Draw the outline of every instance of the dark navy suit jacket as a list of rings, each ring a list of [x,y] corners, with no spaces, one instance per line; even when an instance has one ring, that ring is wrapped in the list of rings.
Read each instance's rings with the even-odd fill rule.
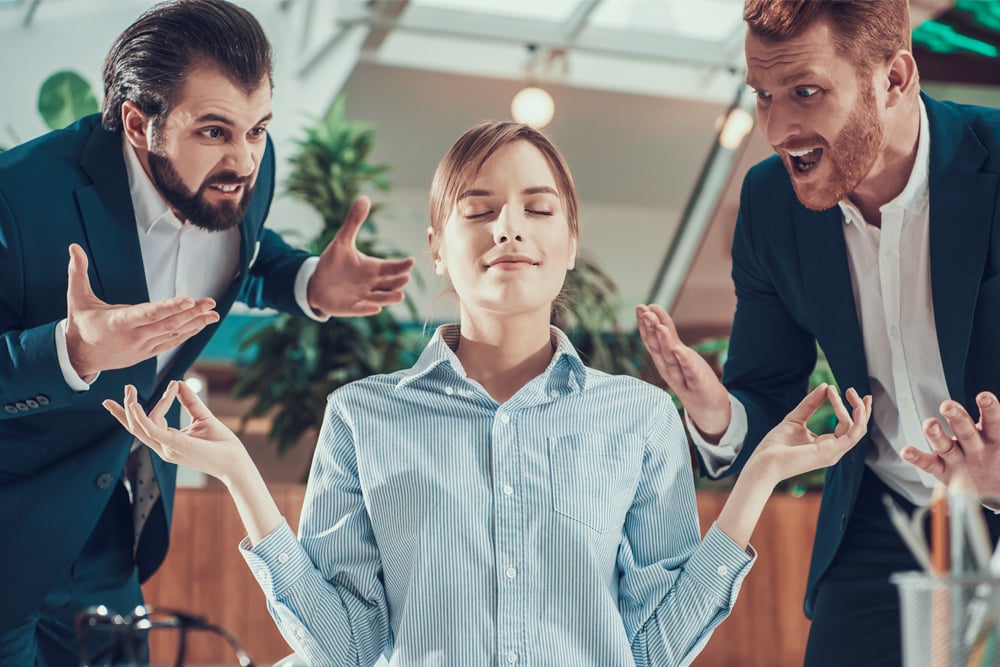
[[[743,449],[728,474],[739,471],[763,436],[791,410],[807,392],[808,377],[816,362],[816,342],[823,348],[840,388],[854,387],[862,396],[870,392],[869,376],[853,294],[844,238],[842,214],[838,206],[822,212],[809,211],[798,202],[784,167],[775,155],[750,169],[744,181],[732,252],[737,305],[723,382],[747,409],[749,432]],[[982,389],[1000,393],[1000,210],[997,185],[1000,172],[1000,111],[935,101],[924,95],[930,131],[930,264],[934,318],[949,394],[978,418],[975,396]],[[805,605],[807,615],[811,614],[816,584],[833,560],[854,507],[870,442],[867,437],[827,473],[811,563]]]
[[[64,574],[87,540],[121,475],[132,439],[100,404],[108,397],[120,401],[125,383],[135,384],[141,402],[148,407],[162,392],[165,382],[183,376],[218,325],[209,327],[184,345],[161,382],[156,383],[155,358],[126,369],[102,372],[89,391],[77,393],[68,388],[59,368],[54,341],[55,324],[66,316],[68,244],[79,243],[90,257],[89,278],[97,296],[110,304],[134,304],[148,301],[145,276],[122,151],[122,133],[103,130],[97,116],[89,116],[71,126],[0,154],[0,541],[0,571],[6,576],[0,597],[0,631],[6,631],[36,609],[56,578]],[[295,275],[307,255],[286,245],[277,234],[263,227],[274,191],[274,154],[269,144],[260,168],[252,203],[240,226],[241,241],[238,271],[216,308],[223,317],[237,298],[251,305],[301,313],[292,295]],[[162,496],[141,534],[136,558],[141,580],[149,577],[166,557],[176,469],[151,453]],[[179,413],[176,404],[167,419],[175,426]]]

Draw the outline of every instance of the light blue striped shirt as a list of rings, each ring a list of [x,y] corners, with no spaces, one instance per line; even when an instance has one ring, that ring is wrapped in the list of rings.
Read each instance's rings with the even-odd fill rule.
[[[675,407],[666,392],[628,376],[613,376],[586,368],[563,333],[553,328],[554,357],[546,370],[500,406],[477,382],[468,378],[453,350],[460,336],[457,325],[441,327],[412,369],[353,382],[331,394],[308,483],[298,540],[285,523],[250,549],[245,541],[241,550],[264,591],[276,624],[295,651],[314,666],[373,665],[383,652],[390,665],[506,666],[681,665],[690,662],[729,612],[753,559],[713,525],[701,542],[687,441]]]

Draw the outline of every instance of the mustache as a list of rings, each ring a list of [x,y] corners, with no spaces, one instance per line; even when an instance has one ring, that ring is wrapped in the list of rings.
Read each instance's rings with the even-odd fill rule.
[[[791,140],[781,144],[772,146],[775,150],[788,151],[795,151],[818,148],[828,148],[828,142],[818,136]]]
[[[222,173],[205,180],[204,187],[215,185],[241,185],[248,184],[252,181],[250,176],[240,176],[234,172],[225,172],[227,173]]]

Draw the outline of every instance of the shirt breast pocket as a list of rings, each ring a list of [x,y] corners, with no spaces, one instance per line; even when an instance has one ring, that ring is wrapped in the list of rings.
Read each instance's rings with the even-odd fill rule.
[[[641,468],[643,441],[641,436],[634,434],[585,433],[548,438],[553,509],[555,513],[585,525],[601,534],[622,525],[635,491]]]

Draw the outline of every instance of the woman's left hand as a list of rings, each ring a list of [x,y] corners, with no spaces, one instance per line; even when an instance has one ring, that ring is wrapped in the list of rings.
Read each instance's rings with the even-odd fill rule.
[[[852,387],[847,390],[846,397],[852,408],[849,413],[835,387],[824,383],[813,389],[760,443],[746,465],[775,485],[779,482],[790,477],[834,464],[867,433],[867,427],[871,414],[871,395],[862,398]],[[809,430],[806,422],[827,399],[831,403],[838,421],[834,433],[817,435]]]

